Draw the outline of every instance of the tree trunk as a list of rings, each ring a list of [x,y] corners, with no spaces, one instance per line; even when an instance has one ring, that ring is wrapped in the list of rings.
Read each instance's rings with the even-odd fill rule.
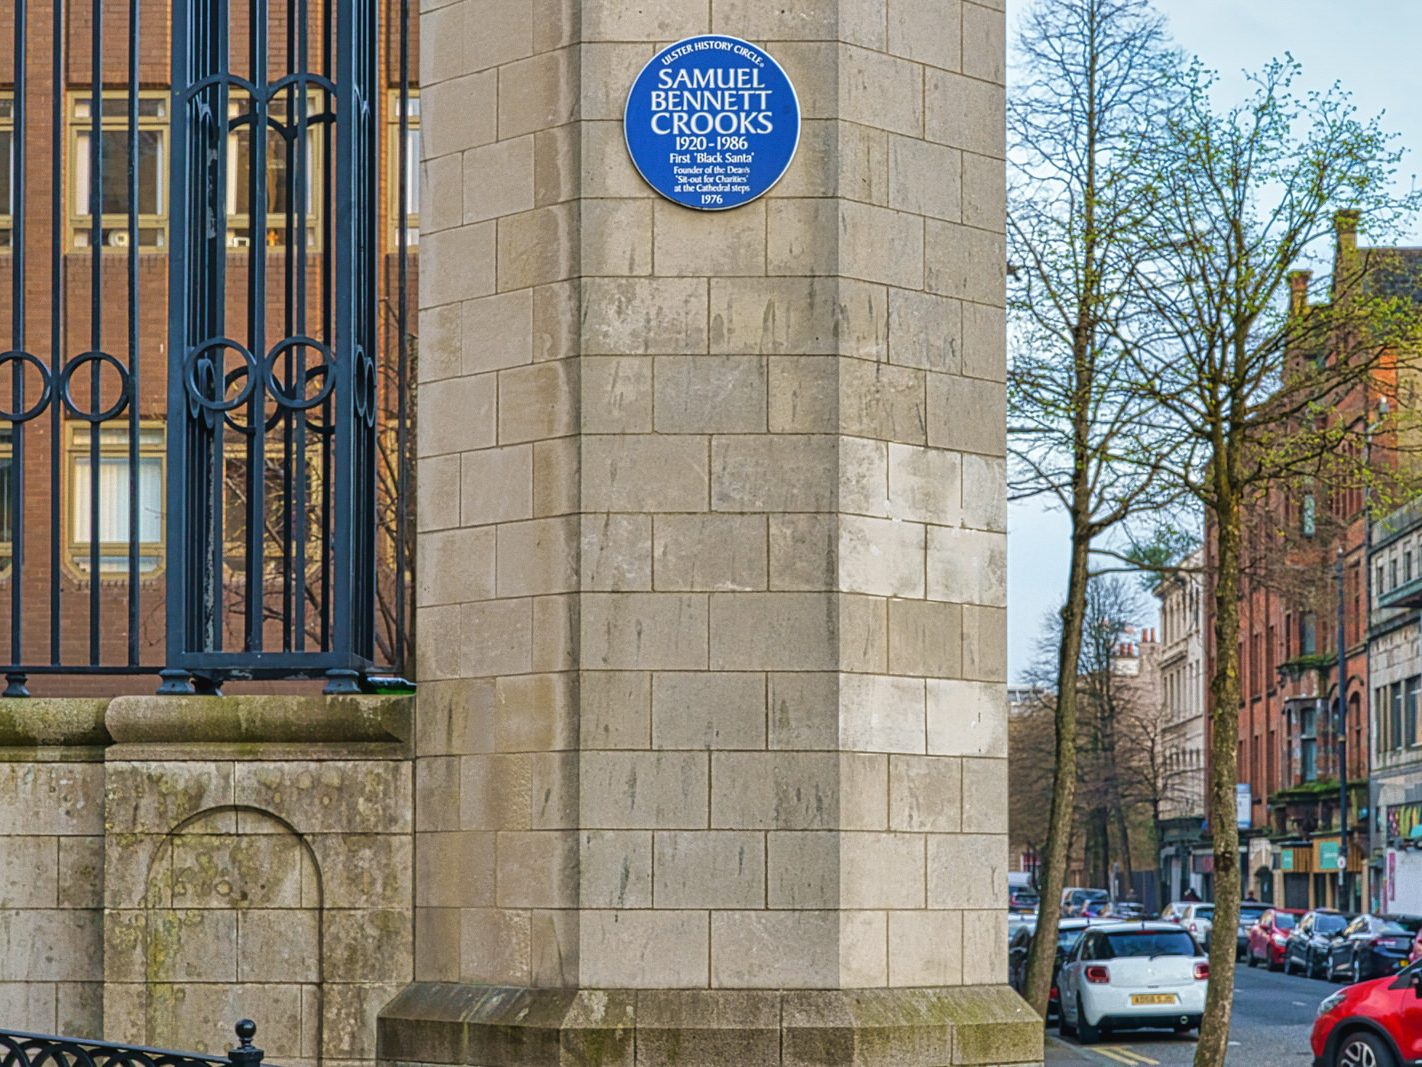
[[[1078,672],[1087,593],[1089,537],[1084,531],[1074,532],[1066,603],[1062,610],[1062,628],[1057,676],[1055,775],[1047,839],[1043,860],[1038,921],[1030,948],[1024,994],[1029,1004],[1042,1018],[1046,1018],[1058,942],[1059,904],[1064,883],[1075,810]]]
[[[1213,839],[1215,900],[1214,927],[1223,935],[1212,939],[1209,983],[1204,1017],[1193,1067],[1225,1067],[1234,987],[1236,938],[1241,896],[1236,809],[1238,714],[1240,691],[1238,644],[1239,628],[1241,505],[1232,459],[1216,449],[1214,512],[1217,570],[1214,593],[1215,621],[1214,627],[1215,663],[1210,681],[1211,765],[1207,811]]]

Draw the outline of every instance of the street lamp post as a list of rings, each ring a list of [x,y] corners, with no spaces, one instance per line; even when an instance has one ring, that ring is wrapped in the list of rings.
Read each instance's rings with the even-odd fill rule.
[[[1346,707],[1347,655],[1345,639],[1345,613],[1344,548],[1339,546],[1335,567],[1338,591],[1337,626],[1338,675],[1337,694],[1336,741],[1339,782],[1339,910],[1349,911],[1351,899],[1348,895],[1347,869],[1348,851],[1347,820],[1347,794],[1348,786],[1346,756]]]

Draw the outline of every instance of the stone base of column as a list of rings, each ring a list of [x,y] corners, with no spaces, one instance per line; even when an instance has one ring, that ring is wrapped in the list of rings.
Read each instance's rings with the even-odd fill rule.
[[[377,1058],[385,1064],[490,1067],[934,1067],[1040,1064],[1044,1056],[1041,1020],[1007,986],[807,991],[745,990],[560,990],[415,982],[380,1011]]]

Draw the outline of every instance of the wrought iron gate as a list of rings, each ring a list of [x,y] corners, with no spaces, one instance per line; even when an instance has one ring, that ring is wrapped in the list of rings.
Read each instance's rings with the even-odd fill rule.
[[[412,171],[418,156],[418,98],[410,72],[408,0],[15,0],[10,78],[0,66],[0,275],[9,269],[9,346],[0,353],[0,467],[0,598],[8,599],[8,695],[23,695],[33,674],[162,673],[164,692],[212,691],[227,678],[326,677],[328,690],[351,691],[376,671],[404,672],[411,641],[411,386],[415,349],[409,325],[417,222]]]

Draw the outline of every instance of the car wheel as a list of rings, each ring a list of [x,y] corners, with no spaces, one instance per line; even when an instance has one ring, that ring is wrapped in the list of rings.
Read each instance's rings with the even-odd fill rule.
[[[1258,963],[1257,959],[1252,951],[1252,950],[1246,952],[1246,958],[1247,966],[1251,968],[1257,967]]]
[[[1391,1051],[1379,1037],[1366,1031],[1355,1031],[1344,1038],[1339,1044],[1333,1067],[1396,1067],[1396,1061]]]
[[[1309,950],[1306,959],[1306,974],[1309,979],[1318,979],[1322,977],[1320,964],[1316,960],[1312,950]]]
[[[1076,1026],[1078,1041],[1082,1044],[1087,1045],[1096,1043],[1101,1039],[1102,1033],[1101,1027],[1090,1024],[1087,1019],[1078,993],[1077,1004],[1077,1017]]]
[[[1282,963],[1282,970],[1284,975],[1288,976],[1292,974],[1292,958],[1290,952],[1286,949],[1283,954]]]
[[[1058,1005],[1057,1021],[1059,1033],[1063,1036],[1073,1036],[1076,1031],[1075,1026],[1068,1023],[1067,1016],[1064,1003]]]

